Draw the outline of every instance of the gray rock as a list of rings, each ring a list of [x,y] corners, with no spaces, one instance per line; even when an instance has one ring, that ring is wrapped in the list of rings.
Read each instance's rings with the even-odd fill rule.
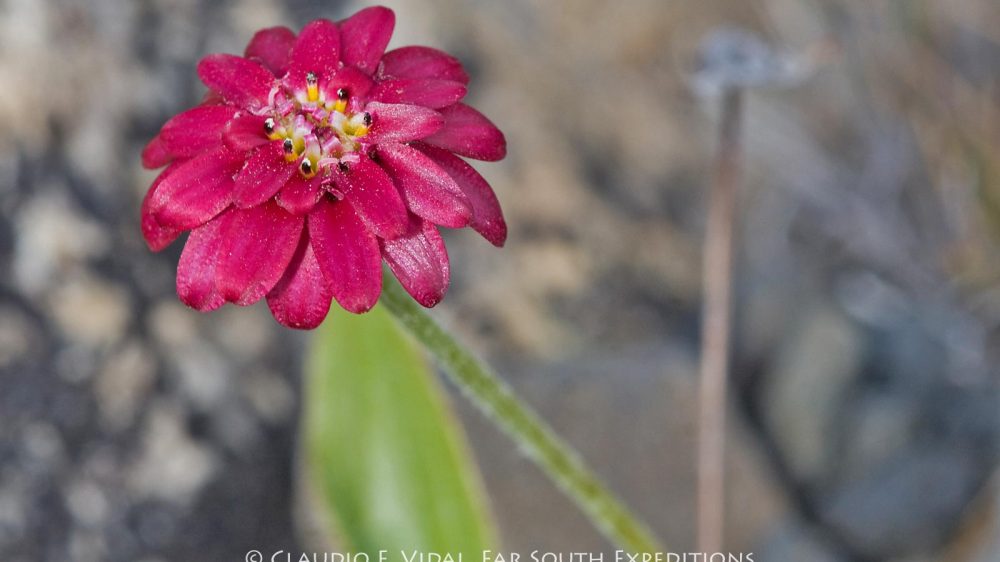
[[[872,557],[881,558],[896,554],[910,554],[928,550],[939,545],[964,510],[980,483],[975,455],[965,449],[916,449],[887,462],[868,477],[852,481],[824,507],[824,518],[856,548]]]

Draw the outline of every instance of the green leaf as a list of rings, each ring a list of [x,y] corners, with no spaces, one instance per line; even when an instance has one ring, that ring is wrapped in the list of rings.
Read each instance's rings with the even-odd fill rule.
[[[460,428],[435,375],[420,352],[381,305],[364,315],[352,315],[334,305],[327,320],[315,333],[308,362],[305,395],[305,436],[307,474],[325,512],[338,547],[375,556],[379,550],[388,550],[390,562],[401,561],[400,550],[462,554],[466,560],[479,558],[483,549],[493,549],[495,534],[478,474]]]

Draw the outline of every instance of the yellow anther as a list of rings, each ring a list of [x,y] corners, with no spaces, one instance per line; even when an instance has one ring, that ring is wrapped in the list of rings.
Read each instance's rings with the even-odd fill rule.
[[[371,113],[366,112],[362,114],[355,114],[345,121],[342,126],[343,133],[350,137],[360,137],[366,135],[369,131],[372,121]]]
[[[347,100],[339,99],[333,104],[333,111],[341,113],[345,113],[347,106]]]
[[[286,161],[291,162],[297,160],[303,153],[305,149],[305,141],[301,138],[285,137],[283,141],[283,149]]]
[[[264,127],[265,132],[270,140],[277,140],[283,138],[278,126],[273,118],[270,117],[265,120]]]
[[[306,76],[307,90],[307,99],[311,102],[315,102],[319,100],[318,79],[314,72],[308,72]]]

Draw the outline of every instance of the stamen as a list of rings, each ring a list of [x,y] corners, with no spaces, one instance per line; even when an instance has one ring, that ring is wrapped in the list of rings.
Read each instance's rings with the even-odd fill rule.
[[[284,90],[276,86],[269,95],[269,105],[262,110],[264,131],[270,139],[280,141],[285,159],[289,164],[297,167],[299,172],[307,179],[324,174],[324,182],[333,180],[328,175],[336,170],[347,171],[363,157],[363,150],[370,148],[359,138],[367,135],[374,119],[372,114],[361,111],[349,111],[350,93],[347,87],[339,87],[334,91],[320,90],[317,72],[305,72],[306,89]]]
[[[319,100],[319,95],[318,80],[316,74],[312,72],[308,72],[306,75],[307,91],[307,99],[311,102],[315,102]]]
[[[332,107],[333,111],[341,113],[345,113],[346,112],[348,97],[348,93],[346,89],[341,87],[337,89],[336,94],[336,101],[333,102]]]

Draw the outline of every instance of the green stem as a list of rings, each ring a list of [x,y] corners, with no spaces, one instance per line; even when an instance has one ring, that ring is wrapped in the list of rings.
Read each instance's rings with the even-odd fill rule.
[[[487,417],[496,422],[515,442],[578,506],[607,538],[624,550],[634,553],[653,553],[666,551],[653,536],[645,525],[636,519],[587,467],[577,453],[553,432],[551,428],[513,393],[509,386],[434,321],[402,288],[391,275],[386,274],[381,302],[413,336],[429,350],[443,366],[445,371],[464,393]]]

